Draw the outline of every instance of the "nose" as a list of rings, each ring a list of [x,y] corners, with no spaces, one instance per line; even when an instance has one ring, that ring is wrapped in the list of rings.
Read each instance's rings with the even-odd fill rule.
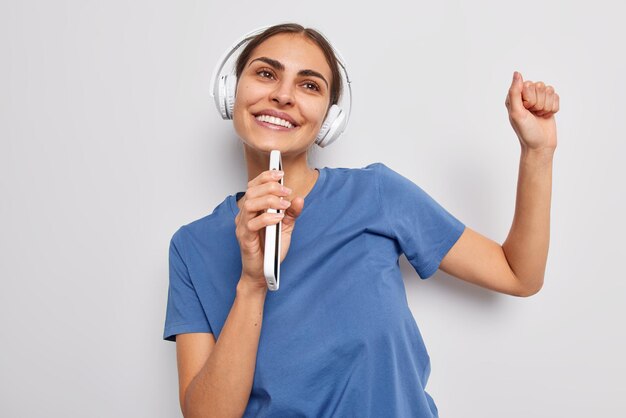
[[[292,105],[294,102],[294,96],[293,85],[287,80],[284,79],[277,83],[276,88],[272,92],[271,100],[276,103],[282,106],[288,105]]]

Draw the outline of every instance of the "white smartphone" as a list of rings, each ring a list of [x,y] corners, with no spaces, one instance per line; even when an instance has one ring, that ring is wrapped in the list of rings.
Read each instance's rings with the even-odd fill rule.
[[[279,290],[280,268],[281,240],[281,232],[282,220],[276,224],[267,226],[265,230],[264,265],[264,273],[267,285],[269,290],[274,291]],[[281,155],[279,150],[272,150],[270,154],[270,159],[269,170],[282,170],[282,164]],[[284,210],[270,208],[266,211],[269,213],[282,213]],[[283,176],[278,182],[283,186]]]

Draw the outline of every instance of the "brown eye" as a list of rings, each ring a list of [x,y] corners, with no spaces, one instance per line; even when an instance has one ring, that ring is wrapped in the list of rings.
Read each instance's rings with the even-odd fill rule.
[[[262,69],[256,72],[258,73],[255,73],[263,78],[273,78],[273,74],[269,71],[266,69]]]
[[[303,85],[308,89],[310,89],[316,91],[320,91],[320,89],[318,85],[316,83],[312,82],[305,82]]]

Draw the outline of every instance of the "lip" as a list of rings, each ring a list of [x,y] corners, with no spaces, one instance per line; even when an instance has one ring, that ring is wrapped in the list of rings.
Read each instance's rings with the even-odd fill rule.
[[[257,125],[276,131],[286,131],[284,132],[292,131],[298,127],[296,125],[292,128],[288,128],[283,126],[277,125],[271,123],[265,122],[260,121],[254,117],[254,121]]]
[[[294,128],[299,126],[299,125],[291,116],[286,113],[282,112],[272,109],[265,109],[253,114],[255,118],[260,115],[264,115],[273,116],[278,118],[283,119],[291,123],[294,127]]]

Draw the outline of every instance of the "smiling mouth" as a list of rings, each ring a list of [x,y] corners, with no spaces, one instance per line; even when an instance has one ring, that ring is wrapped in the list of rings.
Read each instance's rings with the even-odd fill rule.
[[[281,127],[289,129],[295,128],[296,126],[287,120],[268,115],[258,115],[254,117],[257,121],[276,126],[277,127]]]

